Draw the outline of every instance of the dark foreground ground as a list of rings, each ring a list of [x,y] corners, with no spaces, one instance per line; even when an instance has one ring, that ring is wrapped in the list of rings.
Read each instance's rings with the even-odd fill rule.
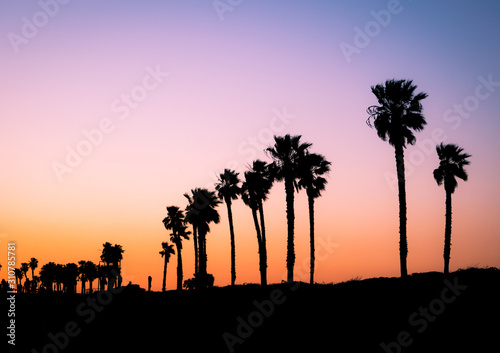
[[[500,326],[500,269],[469,269],[455,272],[446,277],[439,273],[415,274],[406,279],[383,278],[354,281],[333,285],[308,285],[303,283],[272,285],[265,288],[255,285],[215,288],[202,293],[185,292],[149,293],[134,293],[126,289],[119,293],[102,292],[91,295],[16,295],[16,352],[42,353],[69,352],[298,352],[475,352],[498,351]],[[10,339],[2,334],[4,342]]]

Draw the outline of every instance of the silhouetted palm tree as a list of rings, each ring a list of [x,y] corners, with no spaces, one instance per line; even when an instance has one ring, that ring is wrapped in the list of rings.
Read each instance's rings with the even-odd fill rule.
[[[456,178],[457,177],[465,181],[468,181],[468,175],[463,166],[469,165],[470,163],[468,159],[472,156],[463,152],[463,149],[454,144],[442,144],[436,146],[436,150],[440,161],[439,167],[432,172],[438,185],[444,184],[446,195],[446,216],[445,227],[444,262],[444,273],[449,274],[449,265],[451,249],[451,235],[452,213],[452,196],[458,184]]]
[[[406,209],[405,172],[404,161],[404,150],[407,144],[414,144],[416,141],[413,131],[422,131],[427,122],[422,114],[422,106],[421,101],[427,97],[426,93],[421,92],[415,95],[414,92],[417,87],[412,84],[412,80],[392,80],[385,81],[385,84],[378,84],[370,88],[377,99],[380,105],[368,107],[367,111],[370,116],[367,120],[368,125],[375,128],[379,137],[395,148],[395,153],[398,182],[400,230],[400,257],[401,277],[407,276],[407,267],[406,262],[408,250],[407,247],[407,235],[406,226],[407,224]],[[373,126],[371,121],[373,118]]]
[[[74,263],[69,263],[63,266],[63,281],[64,289],[66,293],[72,294],[76,293],[76,291],[77,279],[79,274],[78,265]]]
[[[313,153],[306,153],[299,164],[300,168],[300,176],[299,185],[305,189],[308,197],[310,232],[310,284],[314,284],[315,247],[314,234],[314,200],[322,195],[320,194],[325,188],[327,181],[323,176],[330,171],[331,162],[327,161],[324,156]]]
[[[121,245],[115,244],[114,246],[107,242],[103,244],[103,248],[102,253],[100,257],[105,264],[108,270],[108,291],[115,287],[116,280],[118,280],[117,288],[121,286],[121,267],[120,265],[123,258],[123,250]]]
[[[40,279],[42,284],[47,291],[52,292],[53,290],[53,283],[55,282],[56,276],[56,264],[53,262],[49,262],[41,267],[40,273]]]
[[[82,260],[78,262],[78,270],[80,278],[81,284],[81,292],[82,294],[85,293],[86,281],[87,281],[85,267],[86,261],[84,260]]]
[[[230,232],[231,254],[231,285],[235,284],[236,277],[235,250],[235,239],[233,221],[231,205],[232,201],[237,199],[241,191],[238,185],[240,181],[238,177],[239,173],[229,169],[225,169],[223,173],[219,174],[218,183],[216,183],[215,188],[218,193],[219,198],[225,202],[227,207],[228,216]]]
[[[29,270],[29,264],[27,263],[21,263],[21,265],[20,269],[23,273],[23,275],[26,281],[28,278],[27,273]]]
[[[97,267],[98,288],[99,291],[104,290],[105,290],[105,286],[107,283],[107,278],[106,280],[109,270],[108,272],[108,268],[109,266],[98,264]]]
[[[183,277],[182,258],[181,254],[182,246],[182,239],[186,239],[189,240],[189,236],[190,232],[186,230],[188,228],[184,225],[185,221],[183,212],[178,207],[174,206],[168,206],[167,209],[167,216],[163,220],[164,227],[168,230],[172,230],[172,232],[170,240],[176,245],[177,251],[177,290],[182,290]]]
[[[17,291],[21,291],[20,288],[22,288],[21,285],[22,284],[21,281],[23,277],[23,271],[20,269],[16,268],[14,269],[14,273],[16,280],[16,289]]]
[[[216,208],[220,203],[219,199],[216,197],[215,192],[202,188],[203,189],[198,189],[193,197],[192,211],[194,216],[195,221],[198,232],[199,274],[198,279],[201,281],[199,286],[204,287],[204,282],[207,278],[207,264],[206,241],[206,236],[210,229],[209,224],[213,222],[218,224],[220,220],[220,216]]]
[[[191,195],[185,192],[184,196],[188,200],[188,204],[186,207],[186,213],[185,220],[192,225],[192,232],[193,236],[194,248],[195,270],[195,274],[197,274],[199,270],[199,259],[198,242],[198,238],[197,233],[198,235],[197,224],[197,217],[199,213],[194,205],[198,203],[198,201],[194,199],[196,195],[199,195],[199,188],[191,189]]]
[[[263,207],[263,201],[265,201],[274,181],[270,171],[270,166],[264,162],[256,159],[253,163],[251,168],[245,172],[245,181],[242,186],[242,198],[245,204],[252,210],[252,214],[257,235],[259,256],[259,269],[261,276],[261,285],[267,285],[267,251],[266,238],[265,223]],[[257,210],[259,211],[260,219],[260,226],[257,216]]]
[[[85,276],[86,278],[89,282],[89,293],[93,293],[93,282],[97,277],[98,279],[98,269],[96,265],[91,261],[86,261],[84,268]]]
[[[293,273],[295,260],[294,241],[294,193],[299,187],[297,182],[299,165],[299,159],[304,155],[306,151],[311,145],[310,143],[302,143],[300,140],[301,136],[291,136],[287,134],[284,137],[274,136],[275,142],[274,146],[266,148],[266,152],[270,155],[273,160],[274,166],[274,176],[277,181],[284,181],[285,185],[286,201],[287,225],[287,282],[293,282]]]
[[[166,283],[167,265],[172,254],[175,254],[175,251],[173,247],[173,244],[168,244],[168,242],[162,242],[162,246],[163,250],[159,252],[164,259],[164,263],[163,278],[162,292],[165,292],[166,288]]]
[[[33,257],[30,259],[29,266],[32,272],[32,280],[35,276],[34,275],[34,271],[38,266],[38,260],[35,258]]]

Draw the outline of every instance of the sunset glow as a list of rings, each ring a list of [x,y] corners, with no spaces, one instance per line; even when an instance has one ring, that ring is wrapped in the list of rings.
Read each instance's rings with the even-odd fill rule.
[[[442,271],[445,218],[445,190],[435,182],[432,172],[440,164],[434,147],[439,143],[456,143],[471,155],[467,182],[460,181],[454,194],[450,270],[472,266],[500,266],[499,208],[500,140],[500,78],[499,3],[459,1],[360,1],[355,5],[347,1],[244,1],[222,13],[209,1],[70,1],[64,4],[54,1],[12,1],[1,4],[0,41],[1,83],[0,162],[3,167],[0,186],[0,242],[2,249],[0,278],[7,278],[6,242],[17,243],[17,266],[35,256],[40,262],[37,271],[48,261],[65,264],[86,259],[98,264],[103,242],[123,245],[122,283],[131,282],[147,288],[147,276],[153,276],[152,290],[161,290],[163,263],[160,244],[170,238],[162,223],[168,205],[187,206],[183,194],[199,186],[213,190],[217,175],[226,168],[235,169],[241,176],[255,158],[271,161],[263,149],[273,144],[273,135],[302,135],[302,140],[312,143],[311,151],[325,156],[332,164],[325,193],[315,203],[317,282],[341,282],[357,277],[399,276],[398,197],[394,149],[366,125],[366,109],[378,102],[369,88],[390,78],[409,79],[429,96],[422,103],[427,125],[417,136],[417,143],[405,150],[408,221],[408,272]],[[269,284],[286,280],[286,223],[284,183],[275,183],[265,205]],[[258,249],[251,211],[240,199],[232,202],[236,244],[236,283],[259,283]],[[207,236],[208,272],[215,276],[215,286],[230,284],[230,242],[226,206],[219,205],[220,221]],[[295,279],[309,281],[309,223],[306,193],[302,190],[295,198]],[[193,240],[183,242],[184,280],[194,273]],[[176,256],[168,264],[167,289],[176,289]],[[39,3],[58,3],[46,11]]]

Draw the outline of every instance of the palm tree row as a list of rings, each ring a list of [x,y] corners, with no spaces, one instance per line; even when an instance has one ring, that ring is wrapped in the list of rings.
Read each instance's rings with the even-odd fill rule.
[[[91,261],[82,260],[77,263],[57,264],[53,262],[49,262],[43,265],[39,272],[39,276],[35,276],[35,269],[39,267],[37,258],[31,258],[29,263],[21,263],[20,268],[15,268],[16,285],[19,292],[28,292],[33,293],[40,291],[75,293],[77,282],[81,280],[81,293],[87,293],[86,283],[89,282],[89,293],[93,293],[93,284],[94,280],[98,279],[98,289],[103,291],[108,283],[108,290],[121,285],[121,272],[120,263],[123,257],[124,251],[120,245],[113,245],[107,242],[103,245],[102,255],[100,256],[102,264],[97,265]],[[31,279],[28,278],[28,272],[31,268]],[[24,285],[21,281],[25,278]]]
[[[314,200],[320,196],[327,182],[324,177],[330,170],[330,163],[321,155],[309,152],[310,143],[302,143],[299,136],[286,135],[282,137],[274,136],[275,144],[264,150],[273,160],[269,163],[259,160],[254,161],[245,173],[243,183],[239,178],[239,173],[226,168],[219,176],[214,192],[201,188],[194,189],[184,195],[187,199],[186,215],[176,206],[167,206],[167,217],[163,219],[165,229],[172,230],[171,241],[177,245],[177,289],[181,290],[182,276],[181,244],[183,239],[189,239],[186,224],[191,224],[194,243],[195,263],[195,277],[192,281],[200,287],[205,287],[213,280],[207,272],[206,236],[210,230],[209,223],[219,223],[220,217],[216,207],[223,201],[227,208],[231,249],[231,286],[236,282],[236,267],[235,230],[232,213],[232,202],[240,197],[251,210],[257,236],[261,285],[267,285],[267,255],[265,222],[263,205],[275,181],[283,181],[285,185],[287,224],[287,281],[292,283],[295,258],[294,241],[294,193],[304,188],[308,196],[310,228],[310,245],[311,257],[310,282],[314,283]],[[165,282],[166,270],[164,270],[163,284]],[[169,258],[165,257],[164,269]],[[159,253],[166,255],[165,250]]]
[[[428,95],[423,92],[415,94],[416,87],[411,80],[397,80],[391,79],[382,84],[371,87],[372,92],[377,98],[379,105],[370,106],[367,110],[369,117],[366,124],[375,128],[379,137],[395,148],[395,154],[398,184],[399,214],[399,225],[400,241],[399,245],[401,278],[407,276],[407,266],[406,261],[408,252],[407,239],[406,190],[404,156],[404,150],[408,144],[413,145],[417,141],[414,132],[422,131],[427,123],[422,113],[423,108],[421,102]],[[436,149],[440,162],[439,167],[432,172],[438,185],[444,184],[446,194],[446,215],[444,257],[444,273],[449,274],[449,263],[451,248],[451,196],[457,185],[456,176],[467,182],[468,177],[464,167],[469,164],[468,159],[470,155],[463,153],[463,149],[454,144],[439,144]]]

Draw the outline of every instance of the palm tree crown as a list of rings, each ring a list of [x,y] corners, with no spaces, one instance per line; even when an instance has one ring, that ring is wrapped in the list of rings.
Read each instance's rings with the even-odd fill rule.
[[[471,164],[468,159],[471,155],[464,153],[462,148],[454,144],[441,144],[435,147],[440,161],[439,167],[434,170],[433,175],[438,185],[442,185],[444,182],[444,187],[447,192],[454,193],[455,190],[458,184],[456,178],[457,177],[465,181],[468,181],[468,175],[464,168],[464,166]]]
[[[369,117],[366,122],[370,127],[375,127],[378,135],[384,141],[388,140],[389,144],[395,147],[406,147],[406,143],[414,144],[416,139],[412,131],[422,131],[427,122],[422,114],[422,107],[421,100],[425,99],[428,95],[422,91],[415,95],[414,92],[416,88],[412,80],[392,80],[385,81],[385,85],[379,84],[370,88],[378,100],[379,106],[372,106],[368,108]],[[373,118],[373,126],[371,120]]]

